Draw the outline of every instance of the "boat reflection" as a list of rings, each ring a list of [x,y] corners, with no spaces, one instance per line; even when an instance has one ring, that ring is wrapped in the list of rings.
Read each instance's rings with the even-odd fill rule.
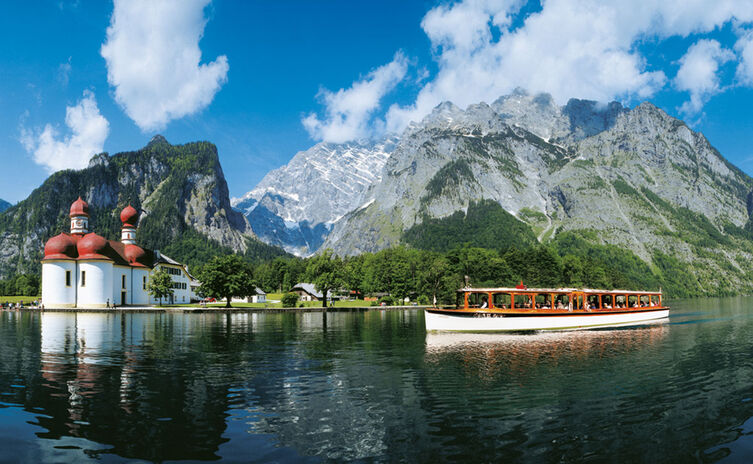
[[[545,366],[570,365],[575,366],[587,360],[625,355],[655,346],[668,335],[670,329],[665,320],[627,328],[590,330],[543,332],[535,332],[527,334],[426,332],[426,363],[448,365],[453,360],[459,360],[461,367],[467,374],[488,379],[498,378],[501,374],[517,376],[522,379],[537,374],[537,367]]]

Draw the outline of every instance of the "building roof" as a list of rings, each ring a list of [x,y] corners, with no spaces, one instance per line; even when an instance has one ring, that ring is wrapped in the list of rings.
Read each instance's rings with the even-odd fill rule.
[[[43,260],[83,260],[90,259],[110,261],[117,265],[135,267],[153,267],[155,263],[154,254],[151,250],[143,249],[134,245],[127,245],[119,241],[107,240],[96,234],[91,233],[83,236],[76,234],[62,233],[48,240],[45,246],[45,252]]]
[[[163,254],[156,250],[155,254],[156,258],[153,267],[160,263],[173,265],[181,267],[186,273],[191,281],[196,281],[198,286],[201,283],[197,281],[194,276],[190,273],[185,265]]]
[[[292,291],[298,289],[302,290],[317,298],[322,298],[322,293],[317,291],[316,290],[314,284],[308,283],[298,283],[290,290]],[[327,298],[330,298],[332,295],[331,291],[327,291]]]
[[[78,199],[73,202],[70,208],[69,214],[71,218],[72,217],[89,216],[89,206],[79,195]]]
[[[266,291],[265,293],[261,288],[257,287],[256,286],[255,291],[256,295],[266,295]]]
[[[120,241],[108,240],[94,233],[80,234],[62,233],[49,239],[45,244],[43,261],[58,260],[94,260],[111,261],[116,265],[140,268],[153,268],[161,263],[179,266],[184,270],[193,284],[196,280],[188,271],[187,267],[167,256],[163,255],[158,252],[143,248],[131,243],[124,243]],[[124,227],[132,227],[137,222],[139,213],[136,209],[129,205],[121,211],[120,217]],[[79,197],[70,207],[70,216],[88,216],[89,208],[88,204]]]

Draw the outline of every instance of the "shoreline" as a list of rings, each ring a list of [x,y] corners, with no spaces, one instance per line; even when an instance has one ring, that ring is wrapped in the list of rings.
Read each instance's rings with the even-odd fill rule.
[[[320,307],[290,308],[223,308],[169,307],[121,307],[113,309],[104,309],[96,308],[92,309],[76,308],[21,308],[17,309],[3,308],[1,312],[54,312],[85,313],[195,313],[199,314],[204,313],[240,313],[263,312],[358,312],[370,310],[389,310],[422,309],[430,308],[432,306],[418,306],[369,306],[347,307],[330,307],[326,308]]]

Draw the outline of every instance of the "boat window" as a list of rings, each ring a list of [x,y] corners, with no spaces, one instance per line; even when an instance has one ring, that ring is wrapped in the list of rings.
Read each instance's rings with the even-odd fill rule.
[[[646,295],[642,295],[641,297],[640,295],[640,306],[643,307],[648,307],[649,305],[650,300],[650,296]]]
[[[612,295],[602,295],[602,307],[606,309],[610,309],[614,307],[614,296]]]
[[[509,293],[494,293],[493,296],[493,304],[495,308],[506,309],[510,308],[511,302],[511,297]]]
[[[599,309],[599,306],[598,295],[588,295],[586,298],[586,305],[587,305],[585,309]]]
[[[650,302],[652,306],[659,306],[660,300],[658,295],[652,295],[650,298]]]
[[[551,300],[550,295],[546,294],[535,294],[535,307],[538,309],[551,309]]]
[[[615,295],[615,307],[618,308],[625,308],[626,306],[626,296],[624,295]]]
[[[532,295],[528,294],[515,294],[514,303],[514,307],[517,309],[530,309],[532,300],[531,299]]]
[[[554,304],[555,304],[555,308],[560,310],[571,309],[570,304],[569,296],[566,294],[557,294],[559,295],[555,295]]]
[[[584,308],[584,298],[582,294],[576,294],[578,295],[573,295],[573,300],[572,305],[573,303],[573,309],[575,309],[579,310]]]
[[[488,307],[488,293],[473,292],[468,294],[468,302],[469,308],[484,308]]]
[[[639,306],[638,297],[637,295],[628,295],[628,307],[632,308],[637,307]]]

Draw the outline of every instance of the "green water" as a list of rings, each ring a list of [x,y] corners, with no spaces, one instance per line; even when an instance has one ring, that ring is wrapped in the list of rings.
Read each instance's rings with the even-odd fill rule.
[[[500,462],[752,462],[753,455],[753,298],[674,301],[669,322],[622,329],[515,335],[426,334],[421,310],[396,311],[218,314],[0,313],[0,462],[128,462],[137,461],[316,462],[321,461]]]

